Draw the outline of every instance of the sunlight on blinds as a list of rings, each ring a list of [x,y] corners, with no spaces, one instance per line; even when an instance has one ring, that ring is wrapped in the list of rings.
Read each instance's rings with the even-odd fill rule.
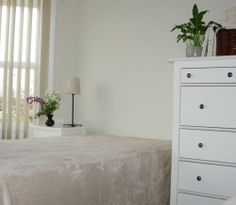
[[[0,74],[0,120],[2,127],[2,139],[9,139],[16,138],[16,139],[28,137],[28,120],[33,117],[32,108],[29,109],[25,102],[25,98],[30,95],[34,95],[34,88],[38,68],[39,50],[40,48],[39,43],[41,16],[41,10],[42,4],[41,0],[7,0],[3,1],[0,1]]]

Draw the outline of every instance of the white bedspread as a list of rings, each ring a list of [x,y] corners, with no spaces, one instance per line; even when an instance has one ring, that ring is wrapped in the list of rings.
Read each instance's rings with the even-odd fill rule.
[[[33,139],[18,141],[4,141],[0,142],[0,205],[167,205],[169,200],[170,174],[170,164],[171,153],[170,142],[154,140],[108,136],[87,136],[85,137],[58,137]]]

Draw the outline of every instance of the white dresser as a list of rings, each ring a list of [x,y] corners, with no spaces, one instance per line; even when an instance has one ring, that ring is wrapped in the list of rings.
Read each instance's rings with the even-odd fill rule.
[[[236,195],[236,56],[225,56],[227,57],[191,58],[168,60],[174,64],[174,107],[173,130],[172,176],[171,195],[171,205],[221,205],[225,200],[231,196]]]

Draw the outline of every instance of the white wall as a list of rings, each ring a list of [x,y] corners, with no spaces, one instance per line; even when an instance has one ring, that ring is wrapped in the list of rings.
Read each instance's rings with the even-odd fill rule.
[[[57,43],[61,46],[57,47],[59,54],[56,74],[57,86],[65,78],[65,74],[58,72],[63,70],[63,66],[74,65],[74,69],[70,74],[76,73],[81,79],[82,94],[79,98],[78,106],[79,110],[78,117],[88,127],[90,133],[106,133],[120,135],[152,138],[171,139],[172,102],[172,66],[166,63],[167,58],[185,56],[184,45],[175,43],[176,33],[169,32],[173,25],[186,21],[191,14],[192,5],[196,2],[201,10],[210,9],[208,17],[217,21],[223,21],[225,9],[236,5],[236,0],[223,0],[205,1],[181,0],[177,1],[169,0],[163,1],[155,0],[70,0],[63,2],[60,6],[58,18],[59,37]],[[65,54],[65,59],[60,57]],[[65,24],[70,21],[70,25]],[[67,54],[70,49],[70,55]]]
[[[76,22],[78,17],[77,14],[77,7],[76,0],[68,0],[64,1],[62,0],[58,1],[57,5],[56,28],[55,48],[54,79],[54,87],[60,91],[63,92],[66,82],[67,78],[72,76],[77,75],[77,67],[78,69],[77,60],[77,43],[76,45],[78,35],[77,34],[77,27]],[[56,114],[55,118],[57,122],[64,123],[71,123],[71,96],[63,94],[62,97],[61,108]]]

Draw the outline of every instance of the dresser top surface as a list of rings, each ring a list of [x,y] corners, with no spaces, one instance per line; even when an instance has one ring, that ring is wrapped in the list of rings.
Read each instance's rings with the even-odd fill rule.
[[[180,62],[191,61],[204,61],[209,60],[207,61],[212,60],[236,60],[236,55],[232,55],[230,56],[220,56],[204,57],[191,57],[179,58],[175,58],[167,59],[167,62],[170,63]]]

